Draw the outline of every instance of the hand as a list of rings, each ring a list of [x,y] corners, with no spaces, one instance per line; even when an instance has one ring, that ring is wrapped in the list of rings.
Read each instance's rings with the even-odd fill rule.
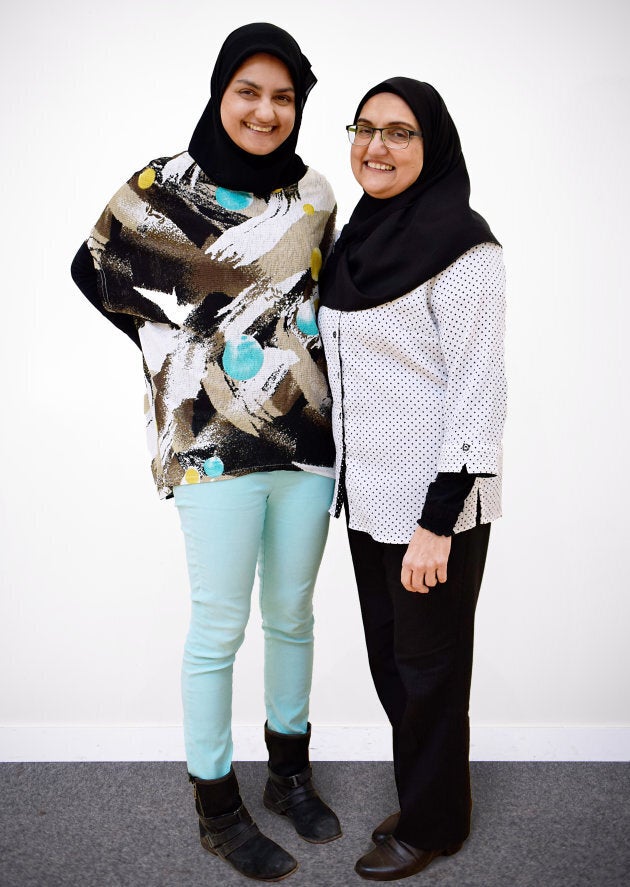
[[[451,537],[437,535],[419,526],[411,539],[402,562],[401,582],[405,589],[411,592],[426,593],[439,583],[447,582],[447,564],[451,546]]]

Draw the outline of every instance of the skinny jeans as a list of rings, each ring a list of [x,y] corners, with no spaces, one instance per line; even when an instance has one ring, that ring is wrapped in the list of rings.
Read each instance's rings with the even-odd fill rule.
[[[264,636],[264,699],[269,728],[281,734],[306,733],[313,658],[313,589],[325,545],[334,480],[306,471],[277,471],[255,473],[221,482],[176,486],[174,494],[184,536],[192,599],[190,627],[185,645],[182,672],[182,689],[186,754],[189,774],[204,779],[217,779],[229,773],[233,752],[231,725],[233,664],[249,619],[251,595],[258,565],[260,606]]]
[[[352,557],[358,588],[370,667],[378,696],[392,726],[394,771],[401,813],[394,837],[423,850],[445,850],[464,841],[469,834],[472,803],[469,770],[469,701],[473,656],[474,620],[489,540],[490,524],[483,524],[453,536],[446,581],[424,594],[407,591],[400,582],[402,560],[408,546],[378,542],[366,533],[348,529]]]

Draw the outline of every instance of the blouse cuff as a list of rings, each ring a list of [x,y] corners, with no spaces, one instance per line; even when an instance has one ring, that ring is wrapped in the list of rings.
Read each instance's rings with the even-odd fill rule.
[[[467,471],[474,475],[481,475],[492,476],[499,473],[500,445],[483,449],[474,443],[464,440],[453,443],[448,443],[442,447],[437,467],[439,474],[463,473]]]

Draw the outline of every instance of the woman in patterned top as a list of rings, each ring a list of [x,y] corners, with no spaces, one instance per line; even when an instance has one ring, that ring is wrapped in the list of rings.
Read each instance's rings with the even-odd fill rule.
[[[263,796],[266,807],[290,819],[302,838],[320,844],[341,836],[338,819],[313,788],[308,752],[310,729],[308,716],[313,644],[312,591],[325,543],[334,481],[330,397],[315,314],[315,283],[334,228],[335,202],[328,182],[295,154],[304,103],[316,79],[293,37],[273,25],[261,23],[238,28],[223,44],[211,78],[211,97],[185,153],[152,161],[129,179],[111,200],[73,262],[73,277],[88,298],[142,349],[147,394],[146,413],[153,472],[160,497],[174,496],[184,533],[192,596],[191,624],[185,648],[182,678],[187,763],[194,787],[202,845],[248,877],[275,881],[296,869],[295,859],[259,831],[242,803],[232,764],[231,710],[233,661],[244,636],[257,564],[265,644],[265,739],[269,752],[269,776]]]
[[[355,871],[368,880],[393,880],[418,873],[438,855],[456,853],[469,833],[471,808],[468,713],[475,609],[487,551],[490,521],[500,515],[501,444],[505,405],[503,350],[504,316],[504,273],[501,248],[483,219],[469,208],[470,186],[457,132],[442,99],[430,85],[398,76],[378,84],[363,97],[349,131],[352,172],[365,191],[335,247],[322,280],[319,320],[333,395],[333,427],[337,448],[336,515],[344,503],[371,669],[377,692],[393,728],[394,771],[401,808],[373,831],[376,847],[357,862]]]

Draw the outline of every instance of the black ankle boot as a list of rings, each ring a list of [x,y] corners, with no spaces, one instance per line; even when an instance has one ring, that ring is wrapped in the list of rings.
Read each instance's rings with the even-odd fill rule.
[[[250,878],[266,881],[279,881],[297,869],[297,861],[276,843],[261,833],[242,803],[235,774],[232,768],[227,776],[214,780],[203,780],[189,775],[189,780],[193,783],[196,807],[199,818],[199,827],[201,843],[204,849],[226,861],[240,873]]]
[[[263,797],[263,803],[269,810],[289,818],[300,836],[311,843],[325,843],[340,837],[342,833],[338,818],[319,796],[313,784],[308,752],[310,737],[310,723],[305,734],[290,735],[278,733],[265,726],[265,740],[269,753],[268,777]]]

